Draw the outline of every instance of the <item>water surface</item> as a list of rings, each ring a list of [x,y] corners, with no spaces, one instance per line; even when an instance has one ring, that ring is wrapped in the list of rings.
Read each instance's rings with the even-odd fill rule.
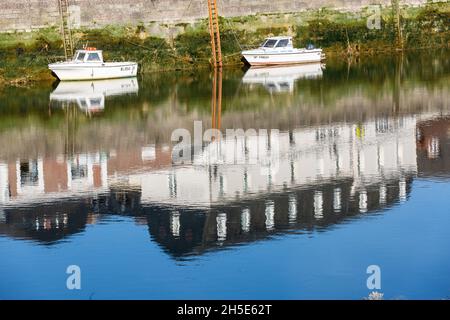
[[[0,298],[170,299],[362,299],[369,295],[367,266],[378,265],[382,270],[382,292],[386,299],[441,299],[450,297],[450,211],[450,106],[448,50],[379,57],[291,67],[243,70],[226,68],[222,74],[206,70],[148,75],[140,78],[87,82],[56,83],[52,86],[4,89],[0,94]],[[174,162],[175,142],[170,141],[174,129],[185,128],[194,137],[194,121],[201,121],[202,132],[212,128],[221,131],[223,136],[181,153],[184,163]],[[82,290],[66,289],[66,269],[70,265],[80,266]],[[227,136],[227,129],[254,129],[256,134],[243,137]]]

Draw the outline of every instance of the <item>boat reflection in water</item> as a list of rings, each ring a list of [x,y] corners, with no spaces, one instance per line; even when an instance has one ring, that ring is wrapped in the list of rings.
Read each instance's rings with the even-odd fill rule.
[[[243,78],[243,83],[249,85],[263,85],[270,93],[285,92],[294,92],[294,85],[297,80],[304,79],[314,79],[322,77],[325,65],[321,63],[310,63],[306,64],[280,67],[254,67],[248,69]]]
[[[61,105],[65,106],[72,103],[76,104],[82,110],[88,113],[102,112],[105,109],[105,97],[117,96],[129,94],[138,94],[139,88],[137,78],[124,78],[120,79],[99,80],[91,81],[67,81],[59,82],[58,86],[50,95],[50,99],[51,103],[61,104]]]

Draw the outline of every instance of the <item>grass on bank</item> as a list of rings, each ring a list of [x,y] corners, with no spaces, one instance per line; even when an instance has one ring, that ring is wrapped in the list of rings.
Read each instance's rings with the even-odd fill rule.
[[[293,36],[297,45],[302,46],[308,43],[323,47],[328,54],[348,54],[350,49],[354,52],[370,54],[382,50],[397,49],[397,31],[392,8],[381,8],[381,29],[367,29],[367,18],[373,13],[366,8],[358,12],[342,12],[325,8],[319,10],[277,14],[262,14],[224,19],[220,19],[223,52],[226,64],[239,63],[240,58],[239,53],[243,47],[257,45],[267,36],[288,34]],[[75,30],[73,36],[77,49],[86,44],[103,49],[106,60],[132,60],[140,63],[140,71],[144,73],[158,70],[183,69],[209,65],[210,55],[210,43],[207,25],[208,21],[204,19],[193,24],[180,24],[176,25],[177,33],[161,38],[152,36],[151,25],[117,26],[113,25],[95,29],[85,29]],[[0,83],[26,83],[30,81],[52,79],[46,67],[48,63],[62,58],[63,50],[58,28],[47,28],[33,32],[0,34]],[[449,24],[450,18],[450,7],[448,2],[429,3],[422,7],[405,7],[401,9],[402,40],[404,49],[428,47],[448,47],[450,40]]]

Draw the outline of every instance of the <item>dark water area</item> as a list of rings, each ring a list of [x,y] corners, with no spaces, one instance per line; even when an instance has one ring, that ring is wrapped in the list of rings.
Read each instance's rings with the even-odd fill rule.
[[[202,70],[152,74],[138,78],[81,82],[63,82],[26,88],[5,88],[0,93],[0,298],[113,299],[365,299],[373,290],[367,287],[368,267],[376,264],[381,269],[381,291],[386,299],[450,299],[450,62],[448,50],[411,52],[396,56],[380,56],[349,61],[332,60],[327,63],[276,68],[224,69],[222,73]],[[183,162],[174,161],[178,140],[171,136],[182,128],[196,148],[182,152]],[[67,289],[67,266],[78,265],[81,271],[81,290]],[[202,135],[210,128],[223,135],[202,141]],[[229,129],[255,132],[245,136],[229,135]],[[194,129],[200,125],[200,146]]]

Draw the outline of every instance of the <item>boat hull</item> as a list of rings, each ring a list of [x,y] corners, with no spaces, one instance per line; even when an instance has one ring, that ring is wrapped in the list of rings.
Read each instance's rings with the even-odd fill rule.
[[[86,65],[69,64],[61,63],[49,65],[49,69],[62,81],[72,80],[95,80],[108,79],[121,78],[134,77],[137,75],[138,67],[137,63],[109,63]]]
[[[249,65],[254,66],[274,66],[287,65],[309,63],[315,63],[320,62],[325,59],[321,50],[304,50],[306,51],[291,53],[279,53],[257,52],[243,52],[243,56],[245,60]]]

